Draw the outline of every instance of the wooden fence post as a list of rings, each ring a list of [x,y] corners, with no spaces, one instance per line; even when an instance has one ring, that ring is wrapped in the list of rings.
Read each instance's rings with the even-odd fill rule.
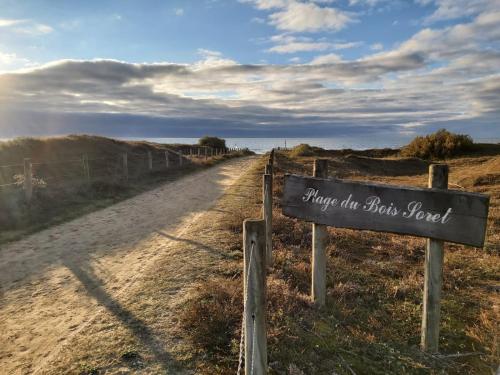
[[[83,156],[82,154],[82,160],[84,176],[85,180],[87,184],[90,184],[90,171],[89,166],[88,155],[84,154]]]
[[[125,180],[128,181],[129,176],[128,169],[128,155],[129,154],[125,153],[123,155],[123,171]]]
[[[205,160],[209,159],[208,158],[208,149],[209,148],[205,147]]]
[[[165,161],[166,167],[168,170],[169,166],[169,160],[168,151],[165,151]]]
[[[423,311],[421,331],[421,350],[429,352],[437,352],[439,344],[440,306],[441,299],[442,283],[444,252],[444,245],[443,241],[428,238],[426,248],[424,270],[424,282]],[[448,166],[443,164],[434,164],[429,166],[429,177],[428,188],[448,189]]]
[[[263,175],[263,217],[265,221],[266,225],[266,258],[267,266],[269,267],[273,264],[272,243],[272,216],[273,212],[272,193],[272,175],[267,173]]]
[[[151,172],[153,169],[153,165],[152,152],[150,151],[147,152],[148,160],[148,170]]]
[[[312,225],[312,280],[311,295],[312,301],[316,306],[321,307],[325,305],[326,293],[326,250],[327,230],[327,226],[314,223]],[[328,163],[327,159],[316,159],[314,162],[314,167],[313,176],[320,178],[328,178]]]
[[[33,189],[32,174],[32,166],[31,159],[25,157],[24,162],[24,183],[25,197],[27,202],[30,203],[32,198]]]
[[[267,348],[266,325],[266,257],[265,224],[265,220],[245,220],[243,224],[244,278],[244,300],[245,306],[244,310],[245,358],[245,374],[250,375],[250,374],[261,375],[267,374]]]
[[[183,159],[182,152],[179,152],[178,157],[179,155],[179,166],[182,166],[183,164]]]

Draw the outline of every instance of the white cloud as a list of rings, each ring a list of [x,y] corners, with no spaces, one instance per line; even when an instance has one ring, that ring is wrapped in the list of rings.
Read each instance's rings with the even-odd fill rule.
[[[444,20],[456,19],[471,16],[475,16],[481,13],[490,12],[494,12],[500,10],[500,1],[496,0],[416,0],[416,2],[425,5],[432,3],[436,6],[436,10],[424,20],[428,23]]]
[[[26,22],[27,22],[27,20],[21,19],[0,19],[0,27],[9,27],[20,24]]]
[[[338,9],[327,7],[321,7],[313,3],[306,3],[292,2],[286,6],[286,8],[270,15],[270,23],[281,30],[297,32],[313,32],[325,30],[337,31],[344,28],[348,24],[354,21],[351,15]]]
[[[184,15],[184,9],[182,8],[176,8],[175,10],[174,8],[174,13],[176,16],[180,16]]]
[[[374,51],[378,51],[383,50],[384,47],[382,43],[375,43],[370,46],[370,49]]]
[[[267,50],[267,52],[272,52],[284,54],[288,53],[292,53],[310,51],[321,51],[326,50],[332,47],[331,43],[321,42],[290,42],[290,43],[278,45],[272,47]]]
[[[342,60],[340,56],[336,54],[332,53],[330,54],[318,56],[313,59],[310,64],[314,65],[325,64],[339,63],[343,61]]]
[[[333,45],[333,49],[338,50],[347,49],[356,48],[364,44],[364,43],[359,41],[357,42],[352,42],[338,43],[334,43]]]

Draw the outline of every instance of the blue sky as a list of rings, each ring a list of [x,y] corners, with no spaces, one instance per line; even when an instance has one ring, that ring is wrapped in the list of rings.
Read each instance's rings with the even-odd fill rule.
[[[386,133],[417,134],[444,127],[482,137],[500,137],[499,113],[500,75],[500,0],[274,0],[122,1],[0,1],[0,136],[77,132],[93,132],[117,135],[197,136],[203,133],[261,136],[289,136]],[[129,125],[119,128],[125,117]]]

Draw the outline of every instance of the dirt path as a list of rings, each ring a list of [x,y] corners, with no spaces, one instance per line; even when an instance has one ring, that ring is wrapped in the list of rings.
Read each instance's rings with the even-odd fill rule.
[[[0,366],[2,373],[11,374],[46,373],[48,365],[68,343],[95,321],[106,308],[104,299],[118,299],[158,260],[170,256],[169,252],[175,252],[175,239],[182,237],[184,231],[213,206],[217,200],[256,159],[246,158],[228,162],[204,171],[198,172],[110,207],[30,236],[20,241],[2,246],[0,250],[0,330],[1,334],[0,351]],[[182,255],[172,253],[171,262],[172,269],[184,267]],[[171,290],[179,289],[182,279],[172,280]]]

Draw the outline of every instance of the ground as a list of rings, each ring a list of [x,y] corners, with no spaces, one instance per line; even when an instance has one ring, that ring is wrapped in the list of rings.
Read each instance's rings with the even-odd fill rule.
[[[11,374],[92,373],[105,370],[109,373],[122,373],[128,371],[148,373],[177,373],[181,371],[171,351],[176,341],[170,336],[169,325],[176,319],[171,314],[171,305],[179,302],[183,294],[196,282],[207,277],[220,256],[215,249],[199,241],[203,231],[211,231],[206,219],[219,220],[223,213],[211,210],[218,199],[229,190],[256,159],[250,157],[227,162],[212,168],[190,175],[107,208],[32,235],[20,241],[3,245],[0,254],[0,282],[2,289],[0,308],[0,330],[7,339],[0,347],[0,361],[3,372]],[[161,300],[151,300],[143,286],[151,282],[157,286],[156,277],[161,275]]]

